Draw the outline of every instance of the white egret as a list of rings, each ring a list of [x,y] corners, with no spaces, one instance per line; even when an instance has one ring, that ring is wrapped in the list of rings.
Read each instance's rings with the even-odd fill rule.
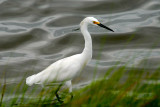
[[[104,28],[109,30],[113,32],[114,32],[113,30],[100,23],[96,18],[92,17],[86,17],[80,24],[80,29],[84,37],[85,41],[85,47],[82,53],[78,54],[62,59],[59,60],[52,64],[48,67],[42,71],[37,74],[30,76],[26,79],[26,84],[30,86],[34,84],[39,84],[43,85],[47,83],[58,83],[62,84],[63,83],[67,85],[69,89],[69,92],[72,92],[72,82],[71,82],[74,77],[82,71],[82,70],[91,59],[92,57],[92,40],[87,28],[88,28],[88,24],[97,25]],[[60,100],[56,90],[56,96],[58,99],[59,102]]]

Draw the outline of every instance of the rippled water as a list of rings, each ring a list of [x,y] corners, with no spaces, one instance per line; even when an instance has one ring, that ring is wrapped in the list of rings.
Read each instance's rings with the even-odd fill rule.
[[[125,65],[129,67],[135,67],[138,69],[144,68],[153,70],[160,67],[160,0],[121,0],[89,1],[85,0],[81,1],[80,0],[74,1],[42,0],[0,0],[0,70],[0,83],[3,83],[4,72],[6,72],[7,83],[18,83],[24,75],[28,76],[41,71],[52,63],[62,58],[81,52],[84,47],[84,41],[83,37],[79,31],[72,31],[73,28],[78,27],[81,20],[87,16],[93,16],[100,20],[104,24],[112,28],[115,32],[109,32],[101,28],[94,26],[89,26],[89,31],[91,32],[93,41],[93,58],[92,60],[83,71],[80,77],[73,80],[75,85],[92,80],[95,69],[97,69],[97,76],[102,76],[106,72],[109,67]]]

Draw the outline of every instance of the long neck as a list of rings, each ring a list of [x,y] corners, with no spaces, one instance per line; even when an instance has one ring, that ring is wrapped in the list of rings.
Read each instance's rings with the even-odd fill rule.
[[[88,31],[88,24],[87,23],[83,23],[81,26],[81,31],[84,37],[85,42],[85,46],[83,51],[82,54],[84,57],[86,61],[87,61],[91,60],[92,56],[92,40],[90,35]]]

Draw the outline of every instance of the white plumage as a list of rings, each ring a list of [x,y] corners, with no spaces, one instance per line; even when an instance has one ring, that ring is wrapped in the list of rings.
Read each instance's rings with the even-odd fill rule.
[[[52,64],[48,67],[42,71],[38,73],[28,77],[26,80],[26,84],[30,86],[34,84],[39,84],[43,85],[47,83],[61,83],[65,82],[65,84],[69,87],[69,91],[72,92],[72,86],[71,81],[76,75],[80,73],[80,72],[91,59],[92,57],[92,40],[90,35],[87,29],[89,23],[90,24],[95,25],[99,25],[99,26],[107,29],[112,31],[114,31],[109,28],[103,25],[96,19],[92,17],[86,17],[80,24],[80,28],[85,40],[85,47],[82,53],[81,54],[77,54],[63,59],[59,60]]]
[[[81,54],[77,54],[77,55],[72,56],[59,60],[56,62],[52,64],[44,70],[37,74],[35,74],[31,76],[26,79],[26,84],[30,86],[34,84],[39,84],[43,85],[47,83],[61,83],[70,81],[75,75],[76,77],[76,73],[77,75],[79,70],[80,72],[80,70],[83,65],[81,57],[82,57]]]

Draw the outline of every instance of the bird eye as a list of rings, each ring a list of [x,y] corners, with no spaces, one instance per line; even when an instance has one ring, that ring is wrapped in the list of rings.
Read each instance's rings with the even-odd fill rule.
[[[96,24],[98,22],[94,21],[93,20],[93,24]]]

